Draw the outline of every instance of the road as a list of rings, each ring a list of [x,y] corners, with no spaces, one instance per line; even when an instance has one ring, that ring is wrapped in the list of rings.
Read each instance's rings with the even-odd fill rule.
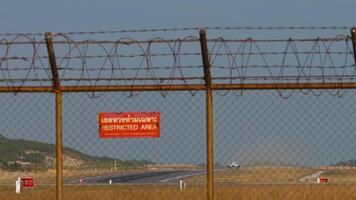
[[[128,184],[132,184],[163,183],[172,182],[179,179],[191,176],[205,174],[206,172],[205,170],[201,170],[187,171],[181,170],[179,171],[167,171],[147,172],[143,172],[129,173],[113,175],[105,176],[86,177],[81,179],[75,179],[67,181],[66,180],[66,184],[108,184],[111,179],[112,184],[118,184],[123,183]]]

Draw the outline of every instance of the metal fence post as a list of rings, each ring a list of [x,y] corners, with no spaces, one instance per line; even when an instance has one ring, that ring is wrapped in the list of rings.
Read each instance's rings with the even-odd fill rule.
[[[351,36],[353,48],[354,59],[355,65],[356,63],[356,27],[355,27],[351,29]]]
[[[210,66],[208,54],[208,50],[206,36],[206,30],[200,30],[199,32],[200,38],[202,58],[203,62],[206,91],[206,122],[207,154],[207,196],[208,200],[213,200],[214,198],[214,171],[213,148],[213,115],[212,92],[212,87],[210,70]]]
[[[53,88],[55,93],[56,113],[56,199],[58,200],[62,200],[63,198],[63,173],[62,168],[63,170],[62,155],[62,95],[57,66],[54,50],[52,39],[52,35],[49,31],[44,34],[45,38],[48,52],[49,63],[50,63],[53,80]]]

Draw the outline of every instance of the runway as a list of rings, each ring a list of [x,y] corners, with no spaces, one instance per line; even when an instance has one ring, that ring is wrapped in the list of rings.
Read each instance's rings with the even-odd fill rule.
[[[195,171],[190,170],[188,171],[181,170],[177,171],[166,171],[146,172],[142,172],[128,173],[113,175],[104,176],[86,177],[77,179],[73,179],[66,182],[66,184],[109,184],[111,179],[111,184],[133,184],[166,183],[173,182],[182,178],[184,178],[197,175],[201,175],[206,174],[206,170],[193,170]]]

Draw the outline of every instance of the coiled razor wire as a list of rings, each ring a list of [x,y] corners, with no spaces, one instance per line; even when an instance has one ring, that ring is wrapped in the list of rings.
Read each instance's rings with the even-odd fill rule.
[[[183,85],[204,83],[203,68],[201,63],[200,42],[199,38],[195,36],[185,36],[181,38],[168,38],[156,37],[143,40],[127,37],[107,40],[101,39],[87,39],[83,40],[73,39],[71,35],[83,35],[110,34],[132,32],[159,32],[197,30],[202,28],[173,28],[169,29],[150,29],[57,33],[52,35],[60,77],[62,83],[73,86],[122,85],[130,86],[139,85],[170,85],[179,84]],[[350,36],[344,35],[338,35],[333,37],[258,39],[248,38],[244,39],[208,38],[209,53],[213,82],[229,84],[260,83],[333,83],[354,82],[356,75],[356,69],[353,57],[352,42]],[[0,35],[7,37],[0,40],[0,84],[10,87],[16,86],[20,87],[35,83],[36,86],[47,86],[51,84],[51,72],[49,66],[45,40],[41,33],[5,33]],[[202,27],[208,30],[332,30],[344,30],[352,28],[347,26],[340,27]],[[277,90],[279,95],[284,98],[290,97],[294,91],[287,91]],[[299,91],[304,94],[318,96],[322,93],[304,89]],[[342,95],[340,90],[326,90],[332,95],[338,96]],[[129,96],[136,96],[140,92],[130,92]],[[217,94],[226,95],[229,90]],[[167,91],[161,91],[163,96],[167,95]],[[242,90],[236,93],[242,95]],[[190,91],[193,96],[194,91]]]

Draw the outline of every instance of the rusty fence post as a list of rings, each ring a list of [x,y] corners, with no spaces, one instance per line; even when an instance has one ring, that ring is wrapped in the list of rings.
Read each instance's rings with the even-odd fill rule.
[[[55,54],[52,39],[52,33],[47,32],[44,34],[45,38],[47,47],[49,61],[51,69],[53,80],[53,89],[55,93],[56,115],[56,200],[63,200],[63,174],[62,151],[62,94],[59,77]]]
[[[353,48],[354,59],[355,65],[356,63],[356,27],[353,27],[351,30],[351,36]]]
[[[214,171],[213,148],[213,111],[212,84],[210,70],[210,65],[208,53],[208,49],[206,37],[206,30],[199,30],[201,49],[204,70],[204,74],[206,91],[206,127],[207,149],[207,196],[208,200],[214,200]]]

